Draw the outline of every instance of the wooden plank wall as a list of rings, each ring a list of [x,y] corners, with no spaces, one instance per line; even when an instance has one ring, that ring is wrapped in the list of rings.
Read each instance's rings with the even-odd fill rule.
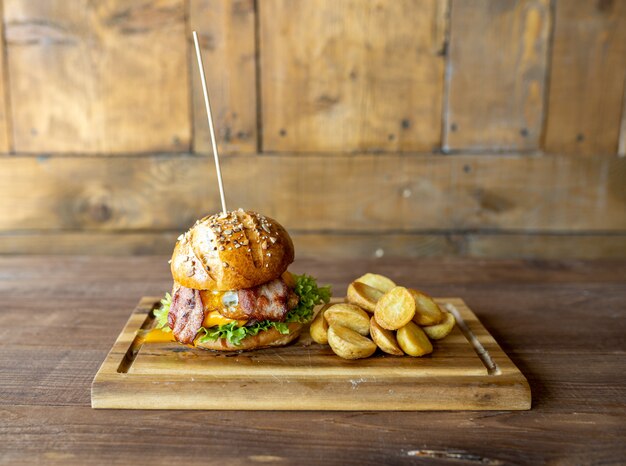
[[[87,0],[52,0],[40,1],[4,0],[5,39],[14,151],[18,153],[74,153],[185,152],[190,150],[189,77],[186,52],[185,4],[184,0],[163,0],[147,2],[127,2],[123,0],[109,0],[94,2]]]
[[[545,149],[549,151],[591,156],[616,154],[621,128],[614,123],[625,117],[623,101],[626,70],[626,2],[613,0],[587,2],[562,0],[558,4],[555,21],[552,61],[552,74],[548,102],[550,112],[546,127]]]
[[[256,50],[255,7],[254,0],[190,0],[189,26],[191,30],[197,30],[204,58],[207,81],[211,84],[211,103],[213,116],[219,123],[216,128],[220,153],[257,153],[257,147]],[[191,53],[192,42],[189,38],[191,75],[193,83],[193,152],[206,154],[212,151],[209,132],[195,53]]]
[[[197,28],[205,58],[229,204],[263,211],[291,229],[299,256],[329,254],[339,257],[442,256],[556,258],[626,257],[626,94],[626,7],[618,0],[287,0],[145,0],[61,1],[2,0],[0,71],[0,254],[169,254],[176,237],[198,217],[219,209],[210,145],[190,32]]]
[[[544,111],[544,89],[546,81],[551,13],[549,0],[525,1],[510,0],[470,2],[463,0],[453,0],[450,33],[450,51],[448,63],[446,112],[444,148],[448,150],[473,150],[478,151],[511,150],[526,151],[539,149]]]
[[[443,86],[446,8],[446,1],[381,0],[318,0],[306,2],[286,0],[259,1],[263,138],[263,150],[285,152],[432,151],[440,146]]]

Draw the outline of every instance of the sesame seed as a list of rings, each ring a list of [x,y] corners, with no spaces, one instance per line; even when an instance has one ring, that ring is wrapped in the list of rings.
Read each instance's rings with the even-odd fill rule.
[[[220,246],[219,249],[220,251],[224,251],[225,249],[225,247],[224,246]]]
[[[269,252],[265,255],[267,255],[267,257],[271,257],[271,253]]]
[[[271,237],[269,238],[272,244],[274,244],[277,240],[277,238],[273,237]]]
[[[223,266],[226,268],[229,267],[228,263],[227,262],[223,262]]]
[[[225,230],[224,233],[224,234],[228,236],[232,235],[233,231],[232,229],[227,229],[229,230]]]
[[[269,264],[265,264],[265,267],[268,268],[269,266]]]

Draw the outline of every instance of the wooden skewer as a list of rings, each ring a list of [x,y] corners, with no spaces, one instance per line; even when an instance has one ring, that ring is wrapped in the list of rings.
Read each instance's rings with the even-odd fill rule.
[[[204,97],[205,104],[213,151],[220,194],[223,214],[227,214],[227,210],[221,172],[217,145],[215,135],[209,98],[204,69],[197,32],[193,30],[193,36],[200,75]]]

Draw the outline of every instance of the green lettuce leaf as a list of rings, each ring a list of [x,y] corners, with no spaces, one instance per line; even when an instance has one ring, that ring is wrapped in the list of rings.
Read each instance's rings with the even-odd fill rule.
[[[220,338],[224,338],[235,345],[239,345],[242,339],[248,335],[244,327],[238,327],[236,322],[231,322],[231,323],[219,326],[220,327],[213,327],[209,328],[201,327],[199,333],[204,333],[204,335],[200,336],[198,340],[199,342],[214,341]]]
[[[304,275],[294,275],[296,284],[295,288],[295,292],[299,297],[299,301],[298,306],[289,312],[286,317],[286,322],[292,322],[307,323],[311,320],[315,306],[320,304],[329,302],[331,295],[331,290],[329,286],[322,287],[318,287],[316,281],[312,276]]]
[[[153,310],[153,312],[157,322],[156,328],[160,329],[164,332],[171,332],[168,323],[168,314],[170,309],[172,296],[167,292],[165,296],[160,302],[161,306],[157,309]]]
[[[260,332],[274,327],[282,334],[289,334],[288,322],[307,323],[311,320],[315,306],[320,304],[329,302],[331,294],[330,286],[318,287],[315,279],[307,275],[294,275],[296,285],[294,291],[299,297],[299,305],[288,313],[284,322],[261,321],[249,326],[238,327],[236,322],[209,328],[202,327],[199,332],[199,342],[214,341],[220,338],[224,338],[230,343],[237,347],[245,337],[256,335]],[[162,303],[161,309],[154,311],[158,322],[157,328],[170,329],[167,325],[167,315],[171,301],[171,298],[168,293]]]

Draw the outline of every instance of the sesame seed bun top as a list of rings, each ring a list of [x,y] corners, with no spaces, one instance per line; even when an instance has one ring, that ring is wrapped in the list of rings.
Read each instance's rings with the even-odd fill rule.
[[[234,290],[253,287],[267,282],[280,276],[294,260],[294,250],[292,241],[286,230],[276,221],[255,212],[240,210],[217,214],[201,219],[185,233],[178,238],[171,261],[172,276],[177,283],[188,288],[203,290]]]

